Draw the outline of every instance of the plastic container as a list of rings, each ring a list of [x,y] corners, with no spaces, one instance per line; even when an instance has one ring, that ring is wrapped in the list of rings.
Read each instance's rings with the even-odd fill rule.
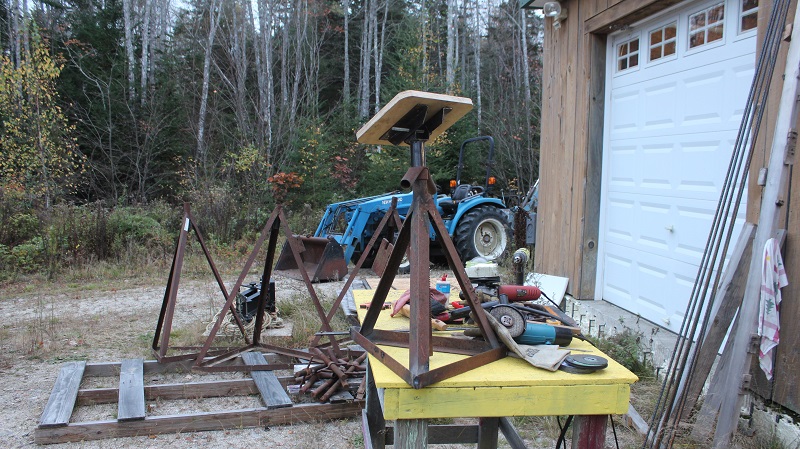
[[[451,287],[450,283],[446,280],[447,276],[447,274],[446,274],[442,276],[441,280],[437,281],[435,289],[447,295],[451,294],[450,293]]]

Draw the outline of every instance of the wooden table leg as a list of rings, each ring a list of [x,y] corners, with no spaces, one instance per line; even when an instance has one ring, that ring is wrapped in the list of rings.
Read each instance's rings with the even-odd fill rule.
[[[572,424],[573,428],[572,449],[603,449],[605,444],[605,438],[608,415],[586,415],[582,416],[575,416]]]
[[[500,418],[492,417],[494,418],[479,418],[479,434],[478,449],[496,449],[498,444],[498,431],[500,420]]]
[[[368,365],[366,376],[366,402],[364,410],[362,412],[362,431],[364,438],[365,448],[370,449],[385,449],[386,430],[385,421],[373,375],[371,369]]]
[[[428,423],[426,419],[403,419],[395,421],[394,432],[394,449],[423,449],[427,447],[428,431]]]

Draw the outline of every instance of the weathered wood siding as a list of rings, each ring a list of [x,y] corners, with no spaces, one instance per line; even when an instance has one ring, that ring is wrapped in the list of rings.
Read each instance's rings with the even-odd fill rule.
[[[605,77],[605,51],[608,34],[680,2],[676,0],[561,0],[562,6],[568,9],[568,16],[558,31],[552,28],[550,19],[546,19],[544,50],[540,178],[540,196],[534,269],[539,272],[570,278],[568,292],[577,298],[593,299],[596,274],[599,219]],[[800,413],[800,368],[800,325],[800,243],[800,173],[792,177],[791,193],[788,197],[788,232],[783,256],[791,284],[783,291],[781,344],[778,348],[774,383],[756,382],[760,394]],[[779,100],[784,64],[779,63],[775,73],[771,99],[752,163],[748,202],[748,221],[757,222],[761,190],[756,181],[759,169],[766,164]],[[760,4],[759,33],[759,49],[768,20],[771,2],[762,0]],[[791,21],[794,9],[793,5],[789,15]],[[784,47],[781,60],[786,61]]]
[[[774,378],[772,383],[768,382],[758,366],[754,364],[754,388],[760,395],[800,414],[800,340],[798,320],[800,316],[800,305],[797,300],[800,296],[800,234],[800,177],[796,173],[791,180],[791,185],[784,199],[786,207],[780,221],[788,230],[782,254],[790,284],[782,290],[781,319],[781,341],[776,351]],[[762,187],[757,185],[758,171],[767,165],[774,135],[774,128],[777,115],[785,68],[785,58],[788,51],[788,42],[784,42],[773,74],[768,108],[766,110],[751,166],[748,195],[747,221],[757,224],[760,207]],[[771,11],[772,1],[759,4],[759,49],[761,44]],[[793,1],[789,11],[787,22],[793,20],[796,5]]]

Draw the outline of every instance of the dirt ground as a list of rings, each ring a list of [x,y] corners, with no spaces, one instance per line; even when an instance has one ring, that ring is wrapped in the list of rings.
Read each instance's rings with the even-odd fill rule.
[[[150,346],[163,299],[167,273],[157,276],[150,280],[92,283],[18,285],[0,290],[0,403],[6,406],[0,424],[0,446],[13,448],[34,447],[34,432],[62,364],[69,361],[84,360],[89,363],[118,362],[126,358],[153,359]],[[363,448],[360,424],[356,419],[325,423],[227,430],[113,439],[50,445],[46,448],[187,448],[200,446],[214,448],[284,447],[289,448]],[[173,338],[177,340],[186,335],[200,335],[224,302],[215,281],[183,279],[180,284],[173,327]],[[205,399],[200,405],[195,401],[185,401],[168,404],[147,404],[157,415],[260,407],[258,396],[234,398]],[[531,447],[554,447],[555,419],[548,421],[529,421],[522,424],[529,429],[523,434]],[[113,405],[79,406],[73,415],[73,422],[114,419],[117,406]],[[308,294],[301,282],[278,277],[276,281],[278,304]],[[316,284],[318,295],[334,299],[344,282]],[[185,381],[198,381],[211,374],[194,373],[185,375]],[[613,447],[613,439],[610,435],[607,447]],[[404,278],[398,277],[398,285],[401,289]],[[433,280],[442,274],[434,271]]]

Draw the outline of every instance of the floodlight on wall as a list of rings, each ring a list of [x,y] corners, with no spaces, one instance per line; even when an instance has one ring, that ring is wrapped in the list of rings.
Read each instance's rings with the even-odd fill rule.
[[[549,17],[553,19],[553,25],[554,29],[559,29],[561,25],[561,21],[567,18],[567,9],[562,7],[558,1],[549,1],[544,3],[543,10],[543,14],[545,17]]]

